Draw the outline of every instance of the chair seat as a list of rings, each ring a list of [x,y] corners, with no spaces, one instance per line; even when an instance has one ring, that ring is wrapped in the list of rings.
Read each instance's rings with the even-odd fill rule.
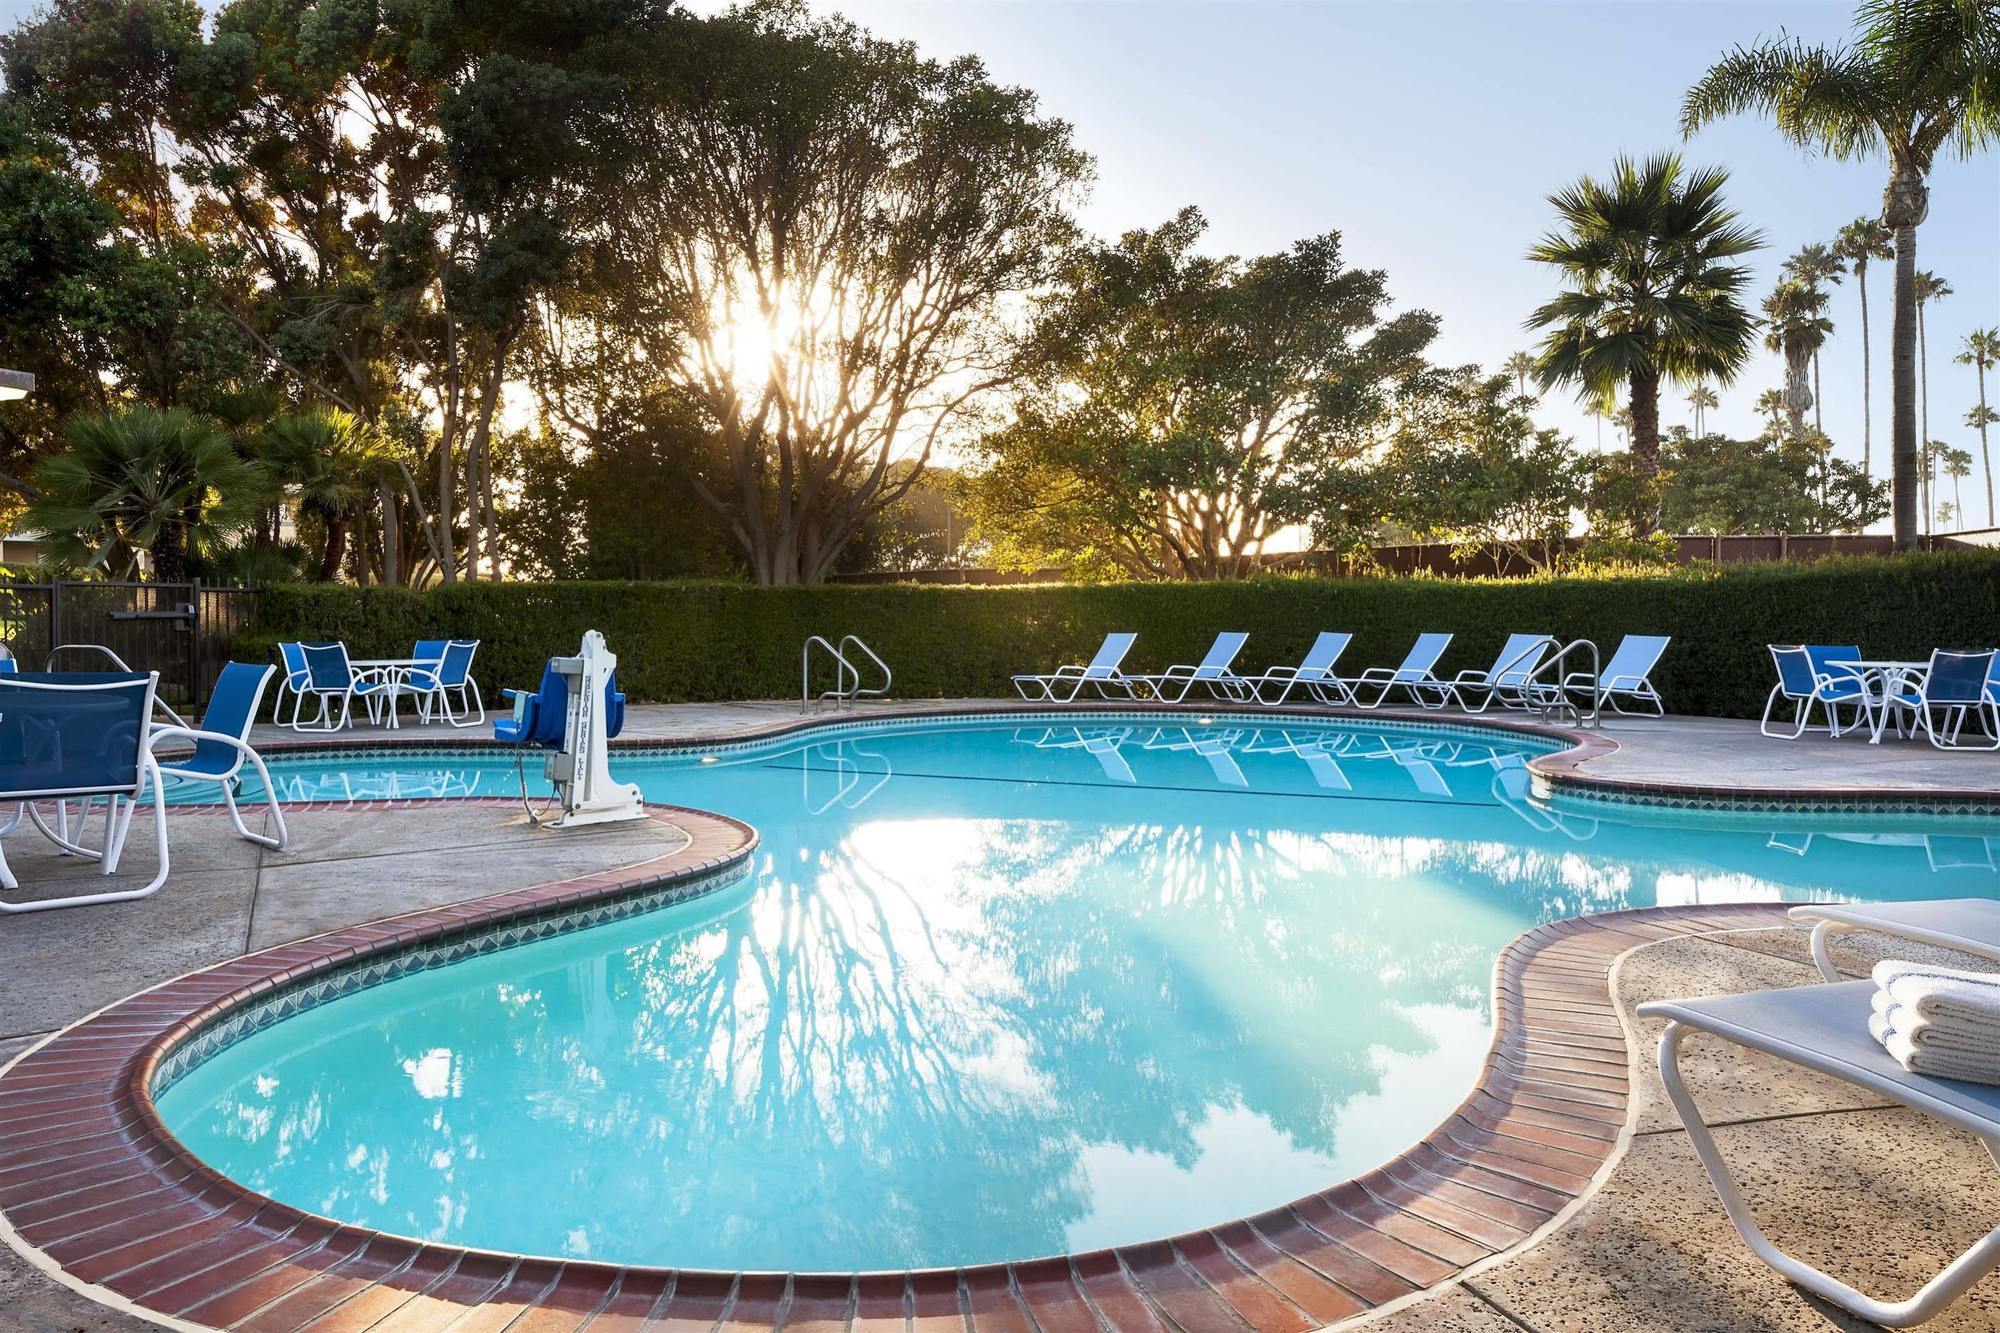
[[[219,781],[233,770],[239,761],[233,753],[222,752],[205,754],[198,751],[181,758],[163,758],[158,761],[161,772],[169,776],[215,780]]]

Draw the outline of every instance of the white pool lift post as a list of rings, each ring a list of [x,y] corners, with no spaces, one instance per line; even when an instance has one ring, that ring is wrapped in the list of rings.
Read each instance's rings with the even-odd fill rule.
[[[577,656],[550,659],[550,668],[566,679],[567,699],[562,748],[548,755],[544,772],[554,786],[563,811],[553,826],[563,828],[645,818],[643,798],[638,785],[615,781],[608,771],[607,701],[617,660],[598,630],[586,631]]]

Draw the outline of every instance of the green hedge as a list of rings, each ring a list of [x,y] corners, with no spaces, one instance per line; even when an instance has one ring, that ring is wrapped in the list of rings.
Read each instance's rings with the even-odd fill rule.
[[[469,636],[483,641],[475,673],[493,699],[499,686],[531,687],[547,656],[574,651],[584,630],[599,628],[621,660],[621,683],[636,701],[675,701],[794,697],[799,692],[799,648],[808,635],[860,634],[894,667],[899,697],[1002,696],[1010,673],[1086,658],[1107,630],[1131,629],[1141,636],[1129,665],[1148,670],[1197,658],[1217,629],[1248,631],[1244,666],[1294,662],[1320,628],[1354,632],[1344,668],[1395,663],[1419,630],[1451,630],[1457,635],[1446,667],[1485,666],[1511,629],[1593,638],[1608,652],[1622,632],[1666,633],[1675,640],[1656,678],[1674,711],[1754,717],[1773,677],[1764,645],[1771,642],[1857,642],[1869,656],[1922,657],[1933,647],[2000,643],[2000,553],[1940,553],[1627,576],[1508,581],[1264,578],[1238,583],[983,587],[891,585],[772,589],[725,583],[472,584],[423,591],[300,585],[266,589],[254,630],[238,645],[239,654],[268,661],[278,639],[342,638],[360,657],[401,655],[417,637]]]

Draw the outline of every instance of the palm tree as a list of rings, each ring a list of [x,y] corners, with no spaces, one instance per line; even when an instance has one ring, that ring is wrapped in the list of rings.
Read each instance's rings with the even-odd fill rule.
[[[2000,134],[2000,96],[1996,96],[1991,4],[1969,0],[1861,0],[1854,44],[1828,49],[1783,36],[1733,50],[1710,69],[1683,99],[1682,126],[1685,135],[1726,116],[1753,111],[1769,114],[1783,136],[1804,149],[1848,160],[1883,153],[1891,165],[1881,221],[1894,232],[1896,268],[1892,365],[1895,542],[1900,550],[1915,546],[1917,533],[1916,302],[1915,286],[1916,230],[1929,208],[1926,178],[1940,149],[1951,143],[1967,155]]]
[[[1928,428],[1927,305],[1954,294],[1948,283],[1927,270],[1919,270],[1914,275],[1913,286],[1916,298],[1919,362],[1920,427],[1923,439],[1930,440]],[[1931,472],[1927,471],[1924,482],[1925,501],[1928,506],[1931,488]]]
[[[1768,414],[1771,423],[1770,428],[1773,435],[1777,435],[1783,428],[1782,418],[1787,406],[1785,392],[1775,389],[1769,389],[1760,394],[1755,405],[1758,412]]]
[[[1588,397],[1604,399],[1627,387],[1632,421],[1631,448],[1646,475],[1657,475],[1659,446],[1658,399],[1663,377],[1685,385],[1713,378],[1727,385],[1747,361],[1755,321],[1738,299],[1749,281],[1748,268],[1732,262],[1762,246],[1760,236],[1739,222],[1720,197],[1727,173],[1714,167],[1688,173],[1677,154],[1663,153],[1639,162],[1620,156],[1606,182],[1586,176],[1549,199],[1562,223],[1529,251],[1529,257],[1559,269],[1568,289],[1536,310],[1526,324],[1548,331],[1539,348],[1537,379],[1544,388],[1572,384]]]
[[[1954,359],[1959,364],[1970,364],[1976,368],[1978,391],[1978,407],[1968,414],[1966,424],[1977,429],[1980,441],[1988,512],[1988,527],[1996,526],[1993,477],[1988,439],[1988,427],[2000,419],[1988,406],[1985,387],[1985,374],[1988,368],[2000,362],[2000,327],[1972,331],[1966,338],[1963,349]]]
[[[1803,246],[1784,262],[1783,268],[1790,276],[1814,292],[1823,294],[1825,285],[1837,285],[1846,271],[1842,261],[1828,245],[1815,242]],[[1819,351],[1834,326],[1822,315],[1820,322],[1825,328],[1811,344],[1811,368],[1815,429],[1823,432],[1821,383]],[[1819,305],[1823,313],[1826,302],[1822,299]]]
[[[314,410],[286,414],[273,421],[260,438],[260,455],[275,481],[289,489],[296,488],[299,510],[320,520],[325,535],[317,578],[322,583],[336,580],[345,554],[348,531],[357,518],[363,518],[393,457],[387,443],[362,419],[338,410]],[[368,553],[360,551],[364,564]]]
[[[1693,426],[1695,435],[1699,437],[1705,434],[1705,413],[1719,406],[1719,398],[1706,384],[1698,382],[1687,396],[1693,412]]]
[[[1960,481],[1971,474],[1972,457],[1969,451],[1947,446],[1942,452],[1941,458],[1945,475],[1953,480],[1953,496],[1951,507],[1959,522],[1964,523],[1964,513]]]
[[[1866,279],[1867,265],[1872,260],[1888,260],[1894,256],[1890,244],[1894,234],[1876,218],[1861,217],[1841,229],[1835,243],[1835,253],[1847,262],[1856,277],[1861,309],[1864,426],[1863,471],[1864,480],[1870,476],[1872,458],[1872,402],[1870,341]]]
[[[1518,396],[1527,396],[1527,384],[1529,377],[1535,373],[1536,365],[1535,359],[1530,353],[1518,351],[1506,359],[1502,365],[1503,372],[1516,378]]]
[[[1821,313],[1828,299],[1825,293],[1790,277],[1780,282],[1762,306],[1766,319],[1766,347],[1783,355],[1786,365],[1785,400],[1792,435],[1797,436],[1804,432],[1804,412],[1817,402],[1808,378],[1812,357],[1832,327]]]
[[[64,451],[42,460],[32,477],[39,494],[28,506],[23,521],[48,535],[48,553],[56,559],[101,568],[122,579],[135,575],[139,550],[150,554],[153,577],[160,582],[185,582],[191,553],[216,546],[254,518],[268,485],[260,469],[238,456],[225,429],[215,421],[186,411],[140,407],[109,414],[73,418],[63,427]]]

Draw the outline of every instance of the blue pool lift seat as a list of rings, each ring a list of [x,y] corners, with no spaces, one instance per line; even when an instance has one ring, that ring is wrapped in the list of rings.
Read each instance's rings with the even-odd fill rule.
[[[151,743],[156,746],[163,742],[193,743],[192,753],[155,757],[160,775],[183,783],[218,785],[237,833],[245,839],[281,851],[289,840],[275,785],[262,759],[248,742],[262,695],[277,668],[229,661],[219,675],[199,728],[159,725],[152,727]],[[275,835],[253,833],[245,824],[236,801],[241,769],[248,761],[260,780],[270,807]]]
[[[36,829],[65,852],[98,861],[105,876],[116,872],[138,799],[149,791],[153,798],[157,866],[153,878],[141,888],[22,902],[0,901],[0,912],[19,913],[145,898],[159,889],[169,874],[169,850],[158,766],[149,746],[158,673],[14,673],[0,674],[0,803],[19,803]],[[103,846],[96,850],[69,839],[66,802],[107,799]],[[15,890],[20,886],[0,847],[0,886]],[[37,802],[56,804],[62,828],[51,828]]]
[[[499,743],[527,748],[562,749],[566,724],[567,700],[566,678],[556,671],[552,662],[546,666],[538,689],[532,693],[509,689],[503,693],[513,704],[513,716],[495,721],[494,739]],[[607,680],[604,718],[607,738],[614,738],[621,733],[626,709],[626,696],[617,689],[615,669]]]

